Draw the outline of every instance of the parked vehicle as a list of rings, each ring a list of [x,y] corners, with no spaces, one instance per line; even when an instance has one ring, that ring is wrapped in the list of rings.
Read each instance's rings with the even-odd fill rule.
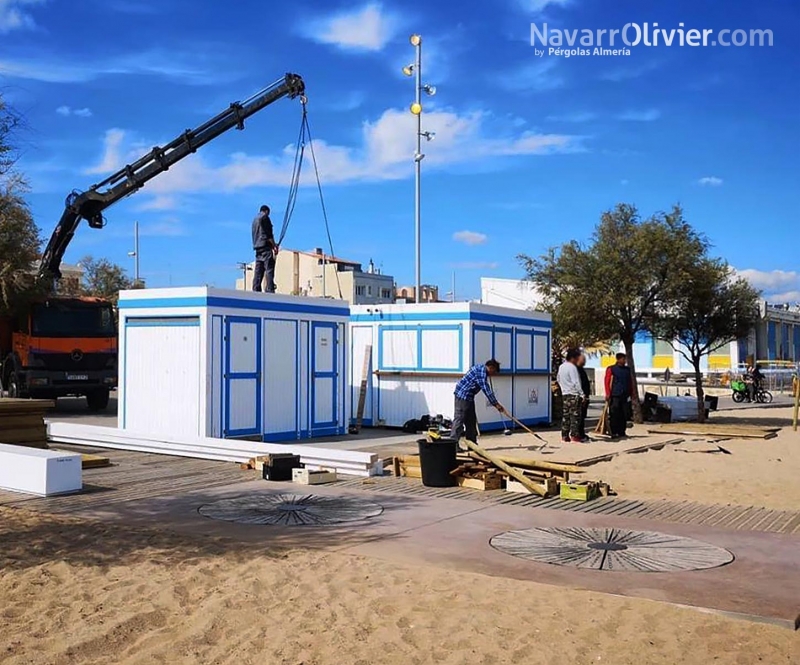
[[[89,409],[97,411],[105,409],[109,401],[109,392],[117,386],[117,332],[112,304],[100,298],[77,298],[54,297],[33,303],[11,316],[0,319],[0,380],[10,397],[56,398],[66,396],[86,396]]]

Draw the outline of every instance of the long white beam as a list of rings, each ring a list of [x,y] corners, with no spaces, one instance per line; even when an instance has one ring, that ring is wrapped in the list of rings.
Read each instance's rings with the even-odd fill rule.
[[[314,467],[332,468],[343,474],[363,476],[375,475],[382,472],[378,454],[355,451],[347,451],[291,444],[287,445],[231,439],[219,439],[203,437],[180,439],[172,437],[159,437],[112,428],[63,422],[48,422],[48,439],[53,442],[109,448],[241,463],[262,455],[285,453],[299,455],[301,463]]]

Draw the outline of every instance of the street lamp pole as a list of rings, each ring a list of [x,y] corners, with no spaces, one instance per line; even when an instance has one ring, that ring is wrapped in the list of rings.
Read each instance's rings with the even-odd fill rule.
[[[421,149],[422,131],[422,108],[421,104],[422,84],[422,41],[420,35],[413,35],[410,40],[416,51],[415,63],[416,87],[415,101],[416,107],[419,111],[416,115],[416,148],[414,157],[415,163],[415,248],[416,252],[415,265],[415,302],[419,303],[421,298],[421,164],[423,157]]]
[[[134,249],[132,252],[128,252],[128,255],[134,258],[134,284],[138,287],[140,279],[139,266],[139,228],[138,221],[134,221]]]

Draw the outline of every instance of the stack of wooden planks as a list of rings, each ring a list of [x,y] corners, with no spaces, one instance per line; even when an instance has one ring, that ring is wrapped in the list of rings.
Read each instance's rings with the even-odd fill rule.
[[[56,406],[52,400],[39,400],[0,398],[0,442],[44,449],[48,447],[46,426],[44,420],[46,412]]]
[[[728,439],[769,439],[775,437],[781,427],[767,427],[752,425],[728,424],[673,423],[669,423],[648,429],[648,433],[681,435],[686,436],[700,436],[712,438],[719,440]]]
[[[459,453],[457,457],[458,467],[451,472],[460,486],[486,491],[506,488],[510,491],[519,491],[538,494],[544,497],[558,495],[560,484],[568,482],[571,474],[584,474],[585,470],[575,465],[555,463],[541,460],[502,456],[491,454],[491,460],[478,452]],[[394,476],[421,479],[421,466],[419,454],[393,457]]]

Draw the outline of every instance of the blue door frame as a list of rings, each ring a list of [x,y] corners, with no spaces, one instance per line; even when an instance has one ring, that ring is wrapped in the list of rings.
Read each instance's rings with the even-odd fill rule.
[[[311,322],[310,356],[311,394],[310,414],[311,436],[324,436],[338,433],[338,415],[337,404],[339,367],[338,358],[338,324],[323,322]],[[321,380],[328,380],[331,384],[331,411],[332,417],[331,421],[316,422],[316,398],[317,382]],[[331,358],[331,371],[317,371],[317,333],[318,329],[328,329],[333,333],[330,348]]]
[[[227,316],[225,320],[224,346],[225,350],[224,389],[224,423],[223,436],[227,437],[261,435],[261,422],[262,384],[261,377],[262,355],[262,334],[261,319],[252,317]],[[253,325],[256,333],[256,366],[254,372],[232,372],[231,367],[231,324],[241,323]],[[255,413],[255,424],[253,428],[237,429],[231,429],[231,384],[235,381],[255,381],[256,388],[254,409]]]

